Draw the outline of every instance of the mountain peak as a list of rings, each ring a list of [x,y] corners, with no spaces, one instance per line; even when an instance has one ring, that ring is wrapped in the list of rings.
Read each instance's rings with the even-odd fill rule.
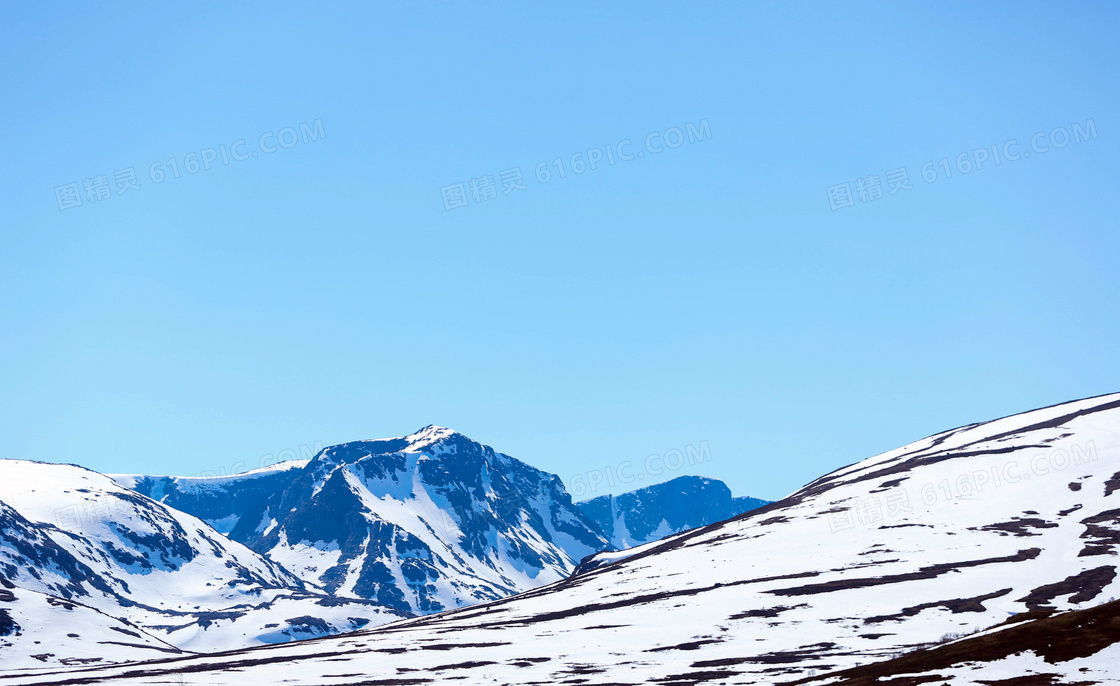
[[[403,438],[409,441],[409,447],[413,450],[419,450],[442,443],[448,440],[460,439],[469,441],[470,439],[463,434],[446,427],[439,426],[433,424],[425,427]]]
[[[340,464],[354,462],[369,457],[383,455],[397,455],[403,453],[429,452],[436,454],[455,451],[440,449],[447,442],[465,442],[476,443],[460,433],[445,427],[434,425],[428,425],[408,435],[388,438],[367,439],[347,442],[329,446],[320,451],[315,457],[315,461]]]
[[[302,472],[293,473],[289,481],[238,514],[229,536],[292,568],[301,578],[332,593],[370,600],[401,613],[426,613],[504,596],[565,578],[580,559],[609,546],[597,528],[572,503],[560,479],[445,427],[430,425],[406,436],[345,443],[324,448]]]

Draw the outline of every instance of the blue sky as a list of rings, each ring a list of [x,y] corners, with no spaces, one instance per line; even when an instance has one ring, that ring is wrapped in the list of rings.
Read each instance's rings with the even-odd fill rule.
[[[890,3],[842,4],[377,4],[0,4],[1,179],[0,456],[77,463],[102,471],[192,474],[256,466],[266,456],[349,440],[405,434],[431,423],[448,426],[571,481],[630,461],[644,479],[595,489],[617,492],[687,472],[723,478],[736,493],[778,498],[827,471],[953,426],[1120,389],[1118,238],[1118,9],[1114,4]],[[711,460],[658,475],[643,473],[645,458],[703,446]],[[469,205],[446,209],[444,189],[462,183]],[[832,209],[827,189],[847,183],[852,205]],[[472,199],[470,181],[493,177],[494,198]],[[503,189],[500,172],[520,168],[524,188]],[[609,144],[614,163],[580,164]],[[889,192],[886,172],[900,169],[909,179]]]

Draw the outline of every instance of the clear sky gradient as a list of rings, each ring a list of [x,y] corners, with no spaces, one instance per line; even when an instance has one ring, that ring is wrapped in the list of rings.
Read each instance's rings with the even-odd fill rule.
[[[191,474],[256,466],[264,456],[343,441],[405,434],[431,423],[448,426],[567,480],[628,461],[644,479],[596,489],[617,492],[687,472],[721,478],[737,493],[777,499],[827,471],[944,429],[1120,388],[1118,7],[1113,3],[576,3],[56,4],[1,3],[0,216],[0,457],[81,463],[99,471]],[[645,458],[706,443],[711,460],[658,475],[644,474]],[[501,172],[520,168],[523,181],[504,192]],[[455,208],[457,183],[469,204]]]

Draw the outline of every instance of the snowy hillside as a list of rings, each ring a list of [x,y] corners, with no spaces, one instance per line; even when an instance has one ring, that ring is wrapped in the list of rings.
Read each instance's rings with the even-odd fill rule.
[[[1052,613],[1043,609],[1010,617],[1005,623],[991,630],[910,652],[895,658],[797,681],[798,684],[840,686],[867,686],[931,682],[940,686],[991,685],[1012,686],[1050,685],[1085,686],[1120,683],[1120,600],[1083,609]]]
[[[812,678],[814,684],[837,683],[840,677],[819,679],[827,673],[888,660],[910,649],[930,648],[945,638],[991,628],[1020,613],[1028,630],[1046,613],[1092,608],[1120,594],[1116,574],[1120,529],[1120,394],[1069,403],[941,433],[828,474],[781,501],[729,520],[620,553],[606,554],[569,579],[510,598],[347,635],[235,653],[170,660],[141,667],[84,670],[72,675],[111,684],[160,684],[176,673],[186,673],[191,684],[439,683],[455,679],[463,683],[772,684]],[[1081,658],[1021,638],[1018,676],[1044,671],[1062,675],[1063,682],[1116,683],[1120,678],[1114,638],[1099,631],[1080,645]],[[959,672],[990,670],[999,658],[979,651],[972,666],[938,654]],[[1115,604],[1099,608],[1095,626],[1116,627]],[[6,679],[13,684],[57,682],[55,674]],[[1087,622],[1071,612],[1070,632]]]
[[[104,662],[106,653],[112,653],[112,661],[137,661],[183,654],[179,649],[151,635],[135,625],[75,602],[14,586],[0,589],[0,667],[6,670],[39,667],[46,665],[77,666]],[[50,631],[34,630],[38,627],[50,627]]]
[[[731,491],[722,481],[698,476],[682,476],[672,480],[619,495],[606,495],[577,503],[578,507],[588,516],[608,538],[615,549],[624,549],[658,540],[669,535],[721,521],[750,510],[766,505],[768,501],[747,497],[732,497]]]
[[[368,599],[405,613],[428,613],[499,598],[565,578],[583,557],[608,547],[606,540],[572,503],[560,479],[442,427],[428,427],[407,437],[346,443],[324,449],[292,479],[288,487],[253,505],[229,534],[331,593]]]
[[[127,490],[108,477],[79,467],[14,460],[0,460],[0,583],[26,607],[34,603],[34,592],[47,596],[47,606],[62,601],[132,622],[157,640],[188,650],[255,645],[343,631],[397,619],[403,616],[361,600],[340,601],[310,587],[277,564],[217,533],[203,522]],[[68,622],[57,622],[58,612],[29,612],[23,610],[23,619],[16,619],[23,642],[39,640],[51,647],[68,632]],[[15,645],[0,648],[4,665],[27,658]],[[75,609],[74,616],[89,624],[89,612]]]

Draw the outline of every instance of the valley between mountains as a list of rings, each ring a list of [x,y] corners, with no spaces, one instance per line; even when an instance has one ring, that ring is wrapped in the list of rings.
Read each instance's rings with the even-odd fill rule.
[[[0,623],[0,684],[436,684],[938,684],[1120,684],[1120,621],[1116,557],[1120,546],[1120,394],[1075,401],[946,431],[826,474],[783,499],[708,522],[660,517],[678,532],[648,543],[655,502],[667,508],[680,498],[653,494],[573,504],[558,479],[437,426],[405,438],[333,446],[309,461],[234,480],[254,495],[215,496],[215,486],[165,478],[102,476],[79,468],[18,462],[3,466]],[[62,493],[125,506],[81,525],[50,523]],[[734,499],[707,480],[686,485],[734,509]],[[705,504],[701,520],[728,512]]]

